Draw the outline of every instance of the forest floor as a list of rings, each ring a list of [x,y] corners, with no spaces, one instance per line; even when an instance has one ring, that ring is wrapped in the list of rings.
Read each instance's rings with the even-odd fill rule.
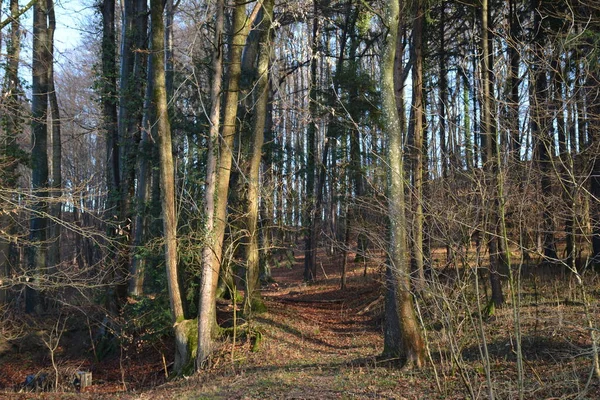
[[[86,340],[65,329],[55,353],[56,365],[64,376],[79,370],[93,371],[93,384],[79,394],[67,388],[65,392],[23,393],[23,383],[28,375],[52,370],[49,346],[45,344],[57,324],[51,324],[44,330],[29,333],[17,340],[0,340],[0,398],[112,398],[145,399],[441,399],[488,398],[487,365],[496,397],[504,399],[520,398],[512,306],[496,310],[492,317],[478,323],[477,304],[472,296],[460,294],[460,280],[455,277],[438,288],[444,295],[439,297],[434,291],[422,301],[421,311],[427,332],[428,362],[423,370],[399,370],[379,358],[383,344],[382,318],[383,302],[382,280],[383,268],[379,261],[367,265],[367,275],[363,263],[349,263],[348,288],[340,290],[340,261],[324,255],[320,256],[318,281],[312,285],[302,282],[303,258],[299,255],[292,266],[273,269],[274,282],[264,287],[262,292],[268,311],[254,317],[249,326],[239,319],[240,331],[250,331],[251,335],[223,341],[210,368],[197,375],[168,380],[164,374],[173,353],[169,340],[150,344],[141,342],[100,362],[93,362]],[[589,378],[592,367],[590,330],[587,326],[586,311],[596,326],[600,320],[600,285],[597,278],[587,279],[588,307],[578,296],[572,279],[563,275],[530,278],[520,291],[522,300],[519,314],[523,347],[523,380],[521,390],[525,399],[554,399],[565,398],[600,399],[600,383],[596,377]],[[231,324],[233,304],[224,302],[219,304],[222,322]],[[486,346],[482,346],[480,327],[485,332]]]

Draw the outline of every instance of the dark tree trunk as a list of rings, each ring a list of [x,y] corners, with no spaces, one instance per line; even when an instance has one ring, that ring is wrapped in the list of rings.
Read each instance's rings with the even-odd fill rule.
[[[32,276],[26,292],[26,313],[41,312],[42,306],[39,291],[40,276],[46,273],[46,263],[47,249],[45,244],[47,223],[46,214],[48,210],[47,198],[48,194],[48,160],[47,149],[48,129],[47,125],[48,95],[49,88],[48,81],[48,71],[50,60],[48,49],[48,38],[47,5],[46,0],[39,0],[34,4],[33,31],[32,93],[32,116],[31,123],[33,148],[31,152],[32,182],[33,193],[36,199],[32,206],[32,214],[30,222],[30,237],[29,272]]]

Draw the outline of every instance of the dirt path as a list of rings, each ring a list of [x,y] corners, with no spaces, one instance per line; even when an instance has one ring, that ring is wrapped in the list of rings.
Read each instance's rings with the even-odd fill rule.
[[[275,282],[262,291],[269,311],[257,317],[254,323],[262,333],[263,339],[259,352],[240,352],[234,363],[218,365],[212,371],[188,379],[187,390],[177,383],[171,383],[159,390],[139,398],[172,398],[174,389],[180,398],[235,399],[300,399],[381,398],[392,399],[437,398],[430,382],[417,382],[417,375],[407,374],[377,366],[374,359],[382,351],[382,333],[379,318],[382,305],[381,284],[377,281],[379,274],[374,270],[366,277],[362,277],[363,265],[352,265],[346,290],[339,289],[339,263],[331,262],[322,264],[328,279],[321,274],[317,283],[308,285],[302,282],[302,259],[298,257],[293,268],[280,268],[273,271]],[[223,352],[232,351],[230,345],[224,347]]]
[[[108,359],[94,366],[84,359],[68,359],[75,368],[94,368],[94,385],[86,389],[88,393],[45,393],[37,395],[43,398],[212,399],[360,399],[384,398],[388,399],[439,398],[431,382],[421,373],[407,373],[381,367],[375,361],[382,350],[381,312],[383,305],[381,291],[380,272],[375,264],[369,268],[369,274],[364,278],[362,264],[350,263],[347,289],[340,290],[340,260],[330,260],[323,255],[319,260],[319,276],[316,284],[303,283],[303,258],[298,256],[293,266],[276,268],[273,272],[274,282],[263,288],[263,295],[268,311],[253,318],[249,326],[252,336],[229,339],[222,343],[214,364],[209,370],[187,378],[174,380],[164,384],[164,355],[170,355],[169,348],[148,348],[134,358],[122,355]],[[0,376],[6,378],[8,392],[0,393],[0,398],[11,398],[20,394],[10,394],[10,388],[21,381],[28,374],[38,370],[49,362],[42,355],[27,354],[32,365],[24,365],[23,354],[11,358],[11,364],[4,363]],[[226,317],[231,318],[233,307],[229,304],[222,304]],[[257,351],[252,351],[257,338],[261,338]],[[15,370],[9,375],[8,366]]]

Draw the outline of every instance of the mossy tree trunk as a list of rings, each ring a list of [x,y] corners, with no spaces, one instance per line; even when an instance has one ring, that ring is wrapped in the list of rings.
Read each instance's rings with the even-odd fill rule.
[[[249,18],[246,13],[246,1],[235,0],[231,30],[232,37],[229,67],[227,92],[223,105],[223,121],[219,143],[218,126],[219,110],[216,104],[219,100],[214,88],[219,86],[213,86],[211,117],[211,124],[207,182],[205,193],[205,212],[207,220],[206,229],[208,237],[202,253],[202,280],[200,286],[200,292],[198,322],[198,347],[196,361],[197,369],[205,366],[214,349],[214,339],[217,331],[216,316],[216,294],[219,275],[222,263],[223,240],[227,223],[227,203],[232,163],[232,158],[238,106],[242,54],[250,26],[259,9],[257,4]],[[222,32],[221,4],[220,0],[217,4],[217,33],[218,37],[213,66],[221,62],[220,32]],[[213,76],[213,84],[220,85],[215,76]]]
[[[154,88],[153,97],[156,110],[156,122],[159,145],[160,171],[161,200],[165,246],[165,259],[168,289],[172,318],[175,323],[176,343],[176,373],[188,364],[190,360],[188,349],[190,345],[188,331],[191,324],[184,320],[184,310],[178,280],[177,255],[177,240],[176,236],[177,224],[175,201],[175,182],[170,122],[168,110],[164,60],[162,56],[165,44],[164,39],[163,4],[162,0],[151,0],[152,41],[153,83]]]
[[[271,54],[271,27],[273,20],[274,0],[267,0],[263,2],[262,19],[259,25],[260,37],[258,56],[257,79],[255,87],[258,95],[254,111],[254,123],[251,149],[250,170],[248,176],[248,183],[246,209],[246,227],[247,231],[246,256],[246,289],[244,307],[244,312],[249,313],[263,310],[264,306],[259,289],[260,263],[258,226],[259,208],[259,193],[260,167],[262,156],[262,149],[264,141],[264,133],[267,117],[268,106],[269,69]]]
[[[424,341],[417,320],[410,288],[410,269],[408,259],[406,236],[406,206],[404,196],[404,169],[402,153],[402,134],[396,101],[394,81],[396,43],[398,32],[400,6],[398,0],[388,0],[384,21],[389,29],[382,55],[381,70],[382,75],[381,80],[384,124],[388,145],[388,195],[390,226],[390,248],[386,276],[386,319],[384,333],[383,357],[398,359],[401,365],[419,367],[424,364]]]

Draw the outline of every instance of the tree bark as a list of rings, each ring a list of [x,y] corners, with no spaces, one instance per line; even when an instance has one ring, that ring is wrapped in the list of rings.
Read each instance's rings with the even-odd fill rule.
[[[247,232],[246,255],[246,288],[244,308],[245,314],[254,311],[260,311],[264,308],[259,289],[260,262],[258,226],[259,208],[259,193],[260,167],[262,156],[262,149],[264,141],[264,133],[268,108],[269,69],[271,53],[271,25],[273,21],[273,12],[274,0],[266,0],[263,2],[262,21],[258,24],[261,31],[258,54],[257,80],[255,85],[255,89],[258,95],[254,112],[255,116],[251,149],[250,170],[248,176],[248,181],[246,209],[246,228]]]
[[[384,333],[384,345],[383,356],[389,358],[397,358],[401,365],[420,367],[424,364],[424,341],[416,318],[410,286],[410,269],[407,257],[405,204],[404,195],[404,173],[402,153],[402,138],[394,88],[394,63],[399,20],[399,2],[395,0],[388,0],[384,21],[389,28],[385,46],[383,50],[381,66],[382,79],[381,83],[382,93],[384,126],[388,144],[388,196],[391,239],[389,258],[386,275],[386,317]]]
[[[411,124],[412,130],[411,135],[413,140],[412,159],[413,185],[412,207],[413,211],[412,242],[412,254],[416,276],[414,280],[415,289],[420,292],[424,289],[425,285],[423,236],[424,224],[424,212],[423,208],[424,194],[423,146],[424,138],[424,126],[423,122],[424,116],[423,91],[423,43],[425,11],[421,0],[415,0],[414,7],[413,36],[413,44],[412,49],[414,56],[412,87],[413,88],[412,111],[413,120]]]
[[[490,281],[492,293],[491,297],[495,306],[501,306],[504,302],[499,271],[503,258],[500,254],[501,246],[498,239],[499,225],[499,200],[497,195],[499,167],[496,159],[497,145],[497,132],[493,116],[494,106],[491,64],[492,65],[491,41],[489,37],[489,15],[488,0],[482,0],[482,37],[481,41],[482,57],[482,69],[481,76],[482,96],[481,123],[484,152],[483,163],[488,176],[489,185],[487,185],[491,199],[487,199],[491,205],[488,210],[487,227],[490,264]]]
[[[0,118],[4,132],[0,141],[0,184],[7,189],[15,188],[18,176],[17,169],[20,162],[20,151],[17,141],[17,135],[21,128],[23,112],[20,102],[22,94],[18,75],[21,45],[21,26],[19,20],[20,13],[18,0],[10,0],[11,24],[10,35],[6,45],[7,56],[6,61],[5,87],[2,95],[5,100],[5,105],[10,112],[4,113]],[[11,275],[11,258],[15,258],[15,246],[10,237],[2,237],[0,241],[0,281]],[[0,225],[11,236],[15,234],[15,222],[10,213],[6,212],[0,216]],[[9,299],[8,289],[1,288],[0,293],[0,305],[5,304]]]
[[[161,56],[164,51],[164,43],[163,2],[159,0],[151,0],[152,37],[153,65],[153,80],[154,92],[153,97],[156,109],[156,122],[159,145],[161,196],[161,200],[165,246],[165,260],[167,272],[167,279],[170,303],[173,320],[176,322],[184,318],[183,306],[178,281],[177,258],[177,240],[176,236],[177,224],[175,201],[175,182],[171,135],[171,129],[168,111],[167,97],[164,62]]]
[[[116,80],[117,73],[116,58],[115,6],[115,0],[103,0],[101,5],[102,21],[102,75],[100,79],[103,127],[106,138],[106,159],[107,198],[105,212],[105,219],[109,226],[108,237],[113,238],[117,236],[114,222],[118,221],[119,215],[120,162],[119,151],[118,122],[116,100],[118,96]],[[106,306],[111,313],[117,313],[117,305],[112,287],[106,293]],[[111,253],[118,254],[119,248],[111,244],[109,248]]]
[[[314,0],[313,5],[312,36],[310,70],[310,83],[309,106],[310,120],[307,131],[306,178],[305,227],[306,231],[305,244],[304,277],[304,281],[314,281],[316,278],[316,254],[317,248],[316,219],[319,211],[316,209],[315,188],[315,171],[317,160],[317,101],[316,97],[317,91],[317,74],[318,52],[320,36],[318,14],[318,2]]]
[[[154,120],[155,114],[152,98],[154,90],[153,79],[147,79],[142,114],[140,140],[138,146],[137,166],[136,170],[137,180],[135,197],[136,211],[132,232],[133,240],[133,250],[130,264],[129,295],[138,296],[142,295],[146,268],[146,259],[139,253],[146,240],[148,222],[147,203],[150,193],[150,171],[148,171],[148,164],[152,157],[153,145],[151,139],[151,133],[154,127],[150,122]],[[145,0],[136,0],[136,48],[143,50],[147,31],[148,19]],[[144,59],[138,50],[135,55],[135,63],[136,76],[140,77]],[[152,58],[153,54],[149,52],[146,62],[146,76],[152,77],[154,73]],[[169,96],[168,73],[167,74],[167,96]],[[137,83],[141,80],[136,78]]]
[[[542,13],[540,0],[533,0],[534,26],[533,30],[536,34],[534,41],[534,58],[532,75],[534,91],[533,91],[531,133],[532,137],[536,142],[537,163],[539,168],[542,193],[542,228],[539,234],[542,239],[542,249],[546,262],[555,263],[557,258],[556,244],[554,235],[555,227],[552,212],[549,207],[550,199],[552,195],[552,188],[551,169],[552,163],[551,159],[554,152],[553,126],[549,122],[549,118],[547,114],[548,100],[548,90],[549,86],[545,66],[547,62],[544,49],[546,38],[542,25]]]
[[[49,237],[51,241],[48,253],[48,265],[53,271],[61,261],[61,231],[62,205],[61,199],[62,195],[62,157],[61,126],[60,113],[54,79],[54,34],[56,27],[56,21],[53,0],[47,0],[48,14],[48,50],[49,54],[48,79],[49,90],[48,92],[50,109],[52,162],[51,179],[51,196],[53,199],[50,206],[52,220],[49,227]]]
[[[47,5],[46,0],[39,0],[34,4],[33,31],[32,93],[32,114],[31,125],[33,146],[31,151],[32,183],[33,194],[36,199],[32,206],[32,215],[30,221],[30,238],[31,244],[29,258],[30,285],[27,286],[26,297],[26,313],[41,312],[42,308],[38,285],[40,276],[45,273],[47,250],[45,243],[47,235],[47,219],[45,215],[48,209],[47,199],[48,193],[48,166],[47,143],[48,132],[47,121],[48,99],[48,69],[50,60],[48,50],[48,40]]]
[[[207,241],[202,253],[202,278],[200,289],[198,324],[198,346],[196,362],[196,367],[201,368],[205,366],[214,349],[214,337],[217,329],[216,318],[216,292],[220,270],[222,263],[222,254],[224,235],[227,222],[227,201],[232,163],[233,145],[235,133],[239,93],[239,83],[241,72],[241,57],[248,31],[252,18],[248,18],[245,11],[246,2],[240,0],[236,0],[233,15],[233,22],[231,26],[232,42],[230,54],[229,80],[224,105],[223,122],[218,152],[219,158],[217,163],[216,148],[209,148],[209,157],[215,157],[209,161],[208,175],[205,202],[205,209],[207,220],[206,230],[208,234]],[[219,127],[215,122],[219,115],[217,106],[218,96],[213,98],[213,105],[211,111],[211,123],[210,142],[213,146],[217,143],[214,129]],[[215,50],[213,66],[221,64],[221,46]],[[221,11],[217,12],[217,44],[221,43],[220,37]],[[213,85],[219,85],[214,76]],[[214,86],[211,95],[215,95],[216,86]],[[255,17],[258,8],[254,8],[253,14]],[[220,10],[222,2],[216,7]],[[216,68],[215,75],[220,74]]]

